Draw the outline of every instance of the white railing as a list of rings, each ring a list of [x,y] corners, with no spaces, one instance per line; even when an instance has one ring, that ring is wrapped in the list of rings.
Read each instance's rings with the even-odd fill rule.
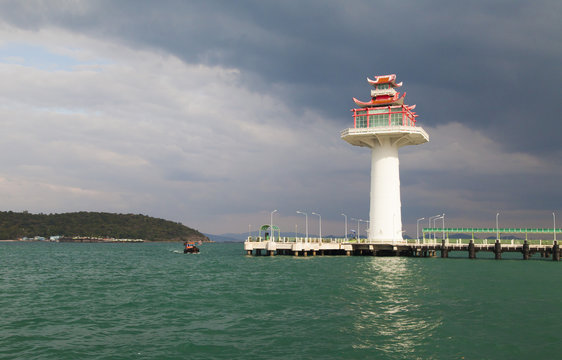
[[[327,238],[309,237],[310,238],[300,237],[276,237],[266,238],[262,236],[249,236],[246,240],[246,242],[264,242],[269,241],[281,243],[344,243],[348,243],[359,242],[355,239],[335,238],[331,237]],[[366,242],[366,239],[363,238],[358,241],[361,242]]]
[[[348,128],[341,131],[340,136],[342,137],[350,135],[371,134],[375,132],[378,133],[394,133],[399,132],[408,133],[415,132],[427,135],[423,128],[416,126],[393,125],[389,126],[357,128]]]

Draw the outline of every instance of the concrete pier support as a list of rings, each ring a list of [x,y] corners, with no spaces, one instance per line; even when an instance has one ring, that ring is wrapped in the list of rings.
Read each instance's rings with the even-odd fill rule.
[[[469,258],[471,259],[475,259],[476,257],[476,253],[474,243],[473,239],[472,241],[471,239],[468,248]]]
[[[502,256],[501,243],[499,240],[496,240],[494,247],[495,259],[497,260],[501,260]]]
[[[530,256],[530,254],[529,245],[527,240],[525,240],[523,246],[523,258],[524,260],[528,260]]]
[[[346,256],[351,256],[351,251],[347,250],[346,252]]]
[[[552,256],[553,261],[560,261],[560,250],[559,245],[557,241],[554,241],[554,244],[552,248]]]
[[[275,251],[274,250],[270,250],[269,252],[269,256],[275,256]]]
[[[251,256],[252,254],[252,250],[247,250],[247,255]]]
[[[441,249],[441,258],[448,258],[448,250],[446,246],[446,240],[444,239],[442,240]]]
[[[294,251],[293,254],[296,258],[297,257],[299,256],[299,251]]]

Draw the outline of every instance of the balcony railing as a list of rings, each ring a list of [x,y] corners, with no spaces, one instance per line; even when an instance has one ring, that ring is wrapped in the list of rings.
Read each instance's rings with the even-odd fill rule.
[[[414,127],[416,122],[415,118],[417,115],[406,106],[402,105],[394,106],[378,107],[357,109],[352,109],[354,121],[354,128],[390,127],[403,126]]]

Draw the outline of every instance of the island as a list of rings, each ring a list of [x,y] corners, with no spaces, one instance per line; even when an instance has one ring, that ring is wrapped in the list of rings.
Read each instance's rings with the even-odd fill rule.
[[[160,241],[199,242],[211,242],[208,237],[196,230],[188,227],[180,223],[152,217],[140,214],[121,214],[101,212],[77,212],[53,214],[34,214],[27,212],[0,211],[0,240],[34,239],[43,240],[87,242],[102,242],[117,241],[121,242]]]

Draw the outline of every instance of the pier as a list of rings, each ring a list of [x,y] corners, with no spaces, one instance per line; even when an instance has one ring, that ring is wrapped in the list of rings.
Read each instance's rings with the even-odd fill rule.
[[[500,260],[503,253],[520,253],[523,260],[527,260],[535,254],[540,254],[542,258],[550,258],[554,261],[560,261],[560,246],[554,234],[562,233],[562,229],[556,229],[504,228],[500,229],[490,228],[423,228],[423,239],[409,239],[386,243],[372,242],[366,239],[324,238],[274,237],[248,237],[244,244],[244,249],[247,255],[266,256],[284,255],[299,256],[317,256],[332,255],[355,256],[383,256],[440,257],[447,258],[451,252],[465,252],[470,259],[476,259],[479,252],[492,252],[495,259]],[[501,239],[475,238],[474,234],[489,233],[499,234],[512,233],[525,234],[526,239]],[[553,234],[553,240],[528,239],[528,234]],[[466,233],[472,234],[472,239],[461,238],[453,239],[448,238],[451,233],[457,234]],[[435,234],[444,234],[446,238],[438,239],[431,236]]]

